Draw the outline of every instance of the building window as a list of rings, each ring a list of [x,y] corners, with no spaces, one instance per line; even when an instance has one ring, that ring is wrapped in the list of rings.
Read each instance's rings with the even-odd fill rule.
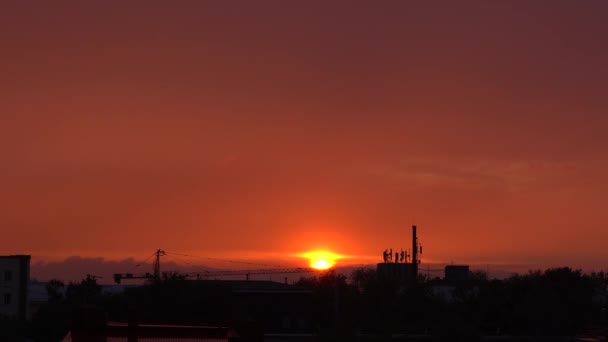
[[[4,296],[4,303],[5,305],[9,305],[11,302],[11,294],[9,293],[5,293]]]
[[[8,270],[4,272],[4,280],[7,281],[11,281],[12,279],[12,272]]]

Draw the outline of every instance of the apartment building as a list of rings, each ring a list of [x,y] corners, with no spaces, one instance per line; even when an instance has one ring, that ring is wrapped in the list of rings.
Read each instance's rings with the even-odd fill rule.
[[[28,318],[28,288],[30,268],[30,262],[31,256],[27,255],[12,255],[8,256],[0,256],[0,315],[5,316],[9,316],[24,319]]]

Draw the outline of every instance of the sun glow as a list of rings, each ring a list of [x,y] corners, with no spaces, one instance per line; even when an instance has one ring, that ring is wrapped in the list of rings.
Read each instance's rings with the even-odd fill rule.
[[[340,258],[340,255],[325,251],[313,251],[304,253],[299,256],[310,259],[310,267],[320,270],[325,270],[330,268],[336,264],[336,260]]]
[[[315,261],[311,261],[311,267],[313,268],[322,270],[330,268],[332,265],[329,261],[325,260],[317,260]]]

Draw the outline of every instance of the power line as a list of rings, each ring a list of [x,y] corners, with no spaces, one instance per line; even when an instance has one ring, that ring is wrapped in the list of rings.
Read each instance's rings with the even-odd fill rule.
[[[171,254],[171,257],[175,257],[175,261],[174,261],[179,267],[179,264],[186,264],[191,267],[194,268],[201,268],[206,267],[203,265],[193,264],[183,257],[178,256],[175,254]]]
[[[139,267],[143,264],[144,264],[153,257],[154,257],[156,253],[153,253],[143,261],[137,264],[130,268],[127,272],[128,273],[132,272],[133,270]]]
[[[177,255],[186,257],[190,257],[203,259],[217,261],[232,263],[243,264],[259,266],[274,267],[281,268],[285,268],[286,266],[268,264],[258,263],[249,262],[243,261],[231,260],[215,258],[198,256],[194,255],[177,253],[173,252],[166,252],[169,254]]]

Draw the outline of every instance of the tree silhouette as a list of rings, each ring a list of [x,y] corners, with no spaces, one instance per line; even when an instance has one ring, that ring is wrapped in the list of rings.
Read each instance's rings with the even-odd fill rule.
[[[62,301],[64,298],[64,293],[65,285],[62,281],[55,279],[51,279],[46,285],[46,290],[48,298],[50,303],[56,303]]]

